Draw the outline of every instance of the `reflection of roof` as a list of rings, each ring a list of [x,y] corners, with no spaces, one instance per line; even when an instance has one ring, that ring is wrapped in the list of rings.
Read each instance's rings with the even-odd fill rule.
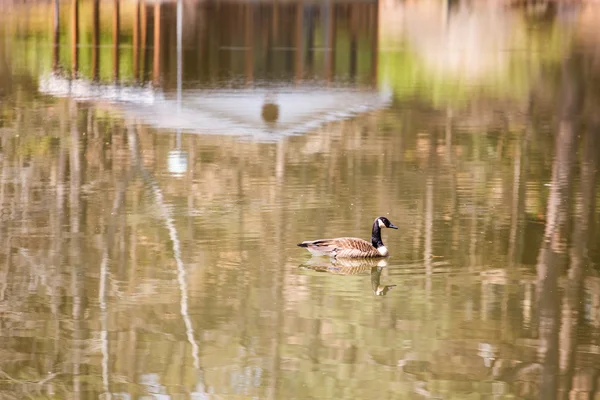
[[[345,119],[359,113],[383,107],[391,101],[391,93],[369,89],[343,88],[328,88],[312,86],[280,87],[273,89],[233,89],[211,90],[190,89],[183,90],[180,105],[173,95],[146,87],[128,87],[95,83],[83,79],[69,80],[55,75],[51,75],[40,79],[39,90],[43,93],[59,97],[72,97],[79,100],[108,101],[120,104],[125,114],[157,128],[180,129],[188,133],[232,135],[260,141],[277,141],[286,136],[308,132],[326,122]],[[279,107],[276,124],[268,124],[262,119],[263,106],[266,102],[275,104]]]

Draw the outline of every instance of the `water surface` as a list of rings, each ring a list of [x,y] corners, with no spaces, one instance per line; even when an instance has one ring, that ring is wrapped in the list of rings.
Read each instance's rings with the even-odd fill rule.
[[[598,160],[600,153],[598,25],[600,8],[591,6],[512,7],[380,2],[224,2],[152,3],[75,1],[0,5],[0,266],[1,398],[112,399],[154,398],[367,399],[547,399],[597,395],[600,331]],[[371,223],[383,214],[401,229],[383,232],[390,259],[356,263],[314,258],[295,244],[304,240],[338,236],[370,237]]]

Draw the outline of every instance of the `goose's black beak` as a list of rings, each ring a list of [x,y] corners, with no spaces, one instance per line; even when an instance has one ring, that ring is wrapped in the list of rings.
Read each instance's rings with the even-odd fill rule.
[[[397,229],[399,228],[390,222],[390,226],[389,224],[388,228]]]

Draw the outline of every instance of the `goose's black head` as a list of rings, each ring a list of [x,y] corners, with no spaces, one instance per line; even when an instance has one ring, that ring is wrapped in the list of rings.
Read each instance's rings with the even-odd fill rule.
[[[379,228],[387,228],[398,229],[398,227],[391,223],[388,218],[384,217],[385,216],[381,216],[376,219],[377,225],[378,223]]]

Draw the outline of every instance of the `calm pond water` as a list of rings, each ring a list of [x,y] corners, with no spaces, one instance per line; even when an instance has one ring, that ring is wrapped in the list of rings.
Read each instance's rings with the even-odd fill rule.
[[[196,2],[72,1],[0,2],[0,399],[75,399],[600,399],[600,293],[598,227],[600,216],[598,165],[600,154],[600,7],[580,5],[505,6],[442,1]],[[303,240],[341,236],[369,238],[372,221],[383,214],[401,229],[384,231],[383,239],[392,257],[364,262],[315,258],[295,244]]]

